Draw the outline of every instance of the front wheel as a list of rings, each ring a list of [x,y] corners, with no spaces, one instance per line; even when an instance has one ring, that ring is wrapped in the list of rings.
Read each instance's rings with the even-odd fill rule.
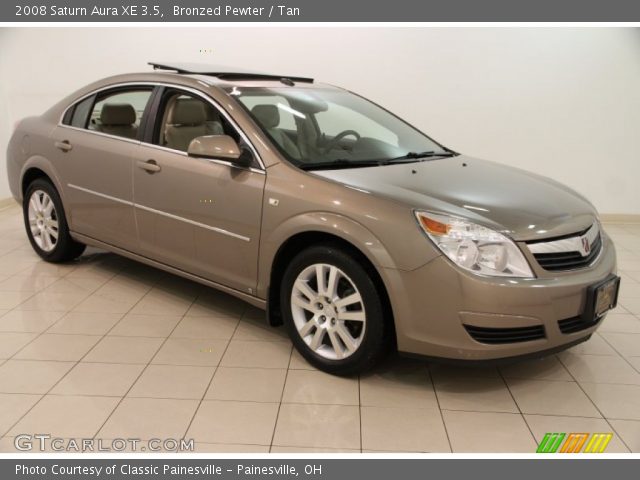
[[[284,321],[294,345],[307,361],[317,368],[332,374],[351,375],[370,369],[386,352],[391,336],[380,295],[369,271],[344,250],[330,245],[317,245],[302,251],[292,260],[283,277],[280,302]]]
[[[35,252],[46,261],[57,263],[72,260],[81,255],[86,247],[71,238],[61,201],[58,193],[53,185],[46,179],[38,178],[29,185],[25,193],[23,204],[24,221],[28,237]]]

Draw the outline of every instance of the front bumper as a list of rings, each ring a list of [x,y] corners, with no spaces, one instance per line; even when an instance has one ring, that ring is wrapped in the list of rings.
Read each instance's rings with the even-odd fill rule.
[[[616,271],[616,254],[611,240],[603,233],[603,249],[597,261],[589,268],[563,273],[546,272],[535,279],[523,279],[482,277],[460,270],[442,255],[422,267],[410,272],[388,269],[384,273],[394,314],[399,352],[423,356],[462,360],[487,360],[528,356],[561,350],[588,338],[602,321],[570,333],[563,333],[560,321],[574,319],[581,316],[585,308],[588,287],[605,279]],[[531,340],[501,343],[486,343],[478,341],[470,332],[482,332],[509,329],[515,332],[539,332],[542,326],[542,335]]]

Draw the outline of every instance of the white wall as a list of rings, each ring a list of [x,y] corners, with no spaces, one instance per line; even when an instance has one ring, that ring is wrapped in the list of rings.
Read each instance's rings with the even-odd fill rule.
[[[147,60],[197,61],[247,67],[279,73],[307,75],[352,89],[381,103],[448,146],[471,155],[503,162],[553,177],[586,194],[603,213],[640,214],[640,29],[588,28],[366,28],[303,27],[287,28],[190,27],[186,28],[107,28],[3,29],[0,36],[0,151],[4,151],[14,122],[24,116],[38,114],[76,88],[104,76],[124,72],[147,70]],[[0,166],[0,199],[9,195],[4,165]]]

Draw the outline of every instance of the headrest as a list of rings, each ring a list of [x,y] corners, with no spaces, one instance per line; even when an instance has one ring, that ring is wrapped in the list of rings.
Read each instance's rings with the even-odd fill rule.
[[[207,122],[212,121],[216,121],[220,122],[221,120],[220,114],[218,112],[211,104],[207,103],[205,105],[204,103],[205,109],[206,120]]]
[[[196,99],[177,99],[173,105],[169,114],[168,123],[174,125],[203,125],[206,121],[206,114],[203,102]]]
[[[278,126],[280,122],[280,114],[277,106],[273,105],[265,104],[267,105],[257,105],[253,107],[251,111],[261,125],[266,129],[270,129],[274,128]]]
[[[129,104],[123,104],[108,103],[103,105],[100,116],[100,120],[103,125],[118,126],[128,126],[133,125],[136,121],[136,113],[134,107]]]

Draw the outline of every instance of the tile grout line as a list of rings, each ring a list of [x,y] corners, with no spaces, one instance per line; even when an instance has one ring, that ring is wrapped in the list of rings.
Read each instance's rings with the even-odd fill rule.
[[[640,370],[633,365],[627,358],[628,357],[624,355],[607,340],[605,336],[601,335],[599,331],[598,334],[606,344],[610,346],[618,355],[620,357],[635,371],[639,373],[640,373]],[[640,338],[640,334],[630,334],[633,335],[638,335],[638,338]],[[625,335],[629,335],[628,333],[624,333]],[[603,332],[606,333],[608,332]]]
[[[608,420],[603,417],[590,417],[582,415],[580,416],[566,415],[552,414],[536,413],[534,414],[526,414],[532,416],[543,416],[554,417],[565,418],[580,419],[603,420]],[[612,420],[617,420],[637,422],[640,423],[640,420],[636,419],[626,418],[608,417]]]
[[[632,369],[640,374],[640,371],[623,355],[603,336],[599,334],[600,337],[629,365],[630,365]],[[616,434],[620,440],[630,452],[634,452],[627,443],[611,423],[608,418],[603,415],[607,423]],[[582,389],[582,386],[579,387]],[[584,393],[588,396],[588,394]]]
[[[3,317],[7,314],[13,311],[19,310],[20,311],[18,307],[22,305],[44,291],[44,288],[42,291],[26,292],[32,294],[30,295],[13,307],[9,309],[7,313]],[[52,276],[57,279],[45,288],[45,289],[54,284],[68,275],[72,270],[61,276]],[[11,358],[34,340],[40,335],[45,332],[43,331],[33,339],[22,347],[17,351],[13,354]],[[20,274],[25,271],[30,267],[25,267],[25,269],[15,273],[8,278],[7,280],[12,278]],[[30,311],[42,311],[40,310],[27,310]],[[91,295],[90,292],[87,296]],[[37,265],[37,263],[33,265]]]
[[[147,362],[133,362],[111,361],[101,360],[99,361],[91,360],[89,361],[82,361],[83,364],[97,364],[120,365],[147,365]],[[225,369],[250,369],[270,371],[275,370],[286,370],[286,368],[272,367],[266,367],[228,366],[224,366]],[[13,361],[43,362],[54,363],[77,363],[73,360],[48,360],[26,359],[17,359]],[[171,366],[200,367],[215,366],[213,365],[191,364],[159,363],[157,362],[152,365]],[[122,336],[107,335],[111,338],[138,339],[142,338],[156,340],[163,338],[163,337]],[[49,335],[70,336],[83,336],[102,337],[102,335],[60,334],[51,334]],[[223,339],[211,337],[204,337],[205,340],[212,340],[222,342],[229,342],[231,339]],[[183,340],[199,340],[191,337],[177,337],[173,336],[172,339]],[[292,368],[295,371],[319,371],[317,370]],[[1,393],[21,393],[19,392],[0,392]]]
[[[291,364],[293,357],[293,346],[291,345],[289,360],[287,367],[281,393],[275,420],[271,437],[269,448],[270,454],[274,446],[275,436],[280,415],[280,413],[284,398],[284,394],[286,387],[288,379]]]
[[[480,413],[499,414],[517,416],[522,416],[520,412],[492,410],[477,410],[463,409],[443,408],[442,412]],[[592,420],[607,420],[603,417],[545,413],[527,413],[523,415]],[[120,398],[120,395],[95,394],[80,393],[82,394],[68,393],[48,393],[45,395],[58,397],[113,398]],[[283,405],[312,406],[328,407],[330,406],[357,407],[357,405],[351,404],[291,402],[282,402]],[[226,399],[214,399],[210,401],[221,403],[231,403],[238,402],[248,404],[262,405],[269,404],[275,404],[275,401],[242,400]],[[195,401],[200,399],[193,396],[189,398],[136,396],[127,398],[170,400],[180,400]],[[610,419],[640,423],[637,418],[614,417],[607,417]],[[46,394],[28,393],[2,393],[2,395],[15,396],[29,395],[36,396]],[[402,407],[393,407],[369,406],[377,409],[402,410]],[[411,409],[429,411],[431,408],[415,407],[410,407]],[[219,443],[217,442],[202,442],[205,443]]]
[[[445,408],[441,411],[452,412],[473,413],[477,413],[484,414],[482,413],[495,414],[499,414],[516,416],[520,416],[524,415],[520,412],[493,410],[479,410],[463,409]],[[552,416],[563,417],[567,415],[549,414],[537,414],[536,415]],[[571,418],[600,418],[598,417],[576,417]],[[531,415],[530,413],[526,415]]]
[[[39,265],[68,265],[72,262],[57,264],[47,262],[40,257],[36,262],[10,275],[6,280],[18,275],[23,275],[29,267]],[[0,255],[0,259],[8,256],[18,250],[32,253],[37,257],[39,256],[34,251],[30,244],[27,241],[26,246],[28,248],[24,249],[25,245],[15,247]],[[65,278],[72,273],[77,270],[80,265],[74,265],[73,268],[68,271],[63,275],[42,275],[56,278],[56,282],[53,282],[41,291],[36,291],[33,295],[40,293],[50,286],[57,282],[59,280]],[[14,307],[14,309],[18,307],[32,297],[30,297]],[[15,230],[24,230],[24,225],[23,225]],[[110,255],[110,252],[105,254]]]
[[[438,409],[440,416],[445,432],[451,453],[453,453],[453,449],[451,440],[450,436],[444,417],[437,391],[434,378],[429,363],[426,363],[426,368],[427,374],[432,386],[436,400]]]
[[[121,397],[104,421],[95,432],[91,439],[95,439],[119,407],[147,369],[157,354],[164,345],[170,336],[184,318],[187,312],[196,301],[200,294],[197,294],[190,304],[185,310],[185,314],[182,315],[180,319],[158,347],[155,352],[144,366],[138,375],[131,384],[125,393]],[[106,338],[111,331],[119,325],[126,316],[131,313],[140,302],[149,295],[149,294],[158,283],[156,280],[155,282],[151,282],[151,286],[139,300],[122,316],[120,320],[109,329],[103,338]]]
[[[519,412],[500,410],[481,410],[442,408],[444,412],[481,413],[502,414],[518,416],[523,415]],[[359,407],[355,404],[341,403],[325,403],[294,401],[281,402],[285,405],[312,406],[327,407],[333,406],[342,407]],[[121,395],[78,393],[45,393],[49,396],[64,397],[80,397],[121,398]],[[212,399],[211,401],[222,403],[228,403],[241,402],[239,403],[262,405],[279,403],[274,401],[223,399]],[[565,418],[565,417],[572,418],[595,419],[602,420],[602,417],[545,413],[528,413],[525,415],[536,416],[545,416]],[[170,400],[185,400],[196,401],[202,397],[154,397],[143,395],[138,396],[131,396],[127,398]],[[383,410],[402,410],[404,407],[390,406],[374,406],[372,405],[367,407]],[[3,392],[2,395],[43,395],[45,394],[29,393]],[[617,420],[640,422],[638,419],[618,417],[612,417],[612,419]],[[433,409],[426,407],[409,407],[413,410],[429,411]],[[140,366],[140,364],[113,364],[120,365]],[[155,366],[159,364],[153,364],[149,366]],[[207,368],[200,365],[199,368]],[[84,365],[88,362],[82,362]]]
[[[57,324],[77,307],[81,303],[92,295],[104,285],[112,279],[115,274],[86,295],[83,299],[79,301],[69,309],[65,310],[63,315],[49,326],[40,332],[17,332],[20,333],[38,333],[35,337],[24,345],[11,356],[8,360],[21,360],[14,357],[43,335],[48,334],[49,330]],[[17,311],[33,312],[48,311],[50,310],[19,310],[19,306],[25,303],[31,299],[64,278],[75,270],[71,270],[63,276],[57,278],[57,280],[46,287],[42,291],[38,291],[10,310],[10,312]],[[37,359],[21,359],[24,360],[29,360],[38,361]],[[63,310],[52,310],[60,313]]]
[[[596,404],[595,402],[588,394],[580,383],[566,366],[562,360],[558,355],[558,359],[568,372],[583,393],[588,399],[604,420],[609,426],[612,430],[616,431],[611,424],[608,419]],[[619,434],[618,437],[622,443],[630,452],[632,451],[627,444]]]
[[[61,363],[73,363],[73,365],[43,394],[34,394],[37,395],[41,395],[41,397],[21,416],[3,433],[3,437],[21,422],[20,421],[28,414],[52,391],[80,362],[100,341],[99,339],[80,359],[74,362],[58,361]],[[66,314],[59,319],[36,336],[32,341],[32,342],[44,334],[64,318]],[[14,356],[27,346],[28,344],[14,354]],[[102,285],[108,282],[112,277],[110,279],[105,281]],[[30,360],[24,359],[28,361],[40,361],[38,360]],[[79,301],[73,308],[81,303]],[[92,293],[86,296],[87,299]],[[69,309],[66,313],[72,312]],[[98,291],[99,287],[94,291]],[[18,358],[16,361],[20,361]]]
[[[535,445],[537,445],[536,437],[531,427],[527,421],[525,416],[512,391],[501,369],[497,368],[498,373],[518,410],[520,417],[524,422],[528,429],[530,433]],[[566,369],[563,364],[562,367]]]
[[[70,367],[64,375],[54,383],[48,391],[43,394],[41,394],[41,398],[11,426],[4,434],[5,435],[13,428],[38,404],[65,378],[66,378],[71,371],[75,369],[76,366],[80,364],[85,357],[93,350],[98,343],[107,336],[109,332],[113,330],[122,320],[149,292],[153,288],[154,282],[152,285],[141,297],[128,311],[121,314],[121,318],[106,332],[102,335],[86,335],[89,336],[97,336],[101,338],[101,340],[99,340],[79,359],[75,362],[71,361],[66,361],[60,360],[59,363],[73,363],[74,365]],[[67,315],[63,315],[63,316],[38,335],[37,338],[45,333],[63,319]],[[124,270],[120,270],[107,280],[99,287],[94,291],[94,293],[111,280]],[[74,307],[81,303],[84,299],[66,312],[67,314],[72,312]],[[44,360],[24,359],[27,361],[51,361],[49,360]],[[79,312],[82,313],[94,313],[92,312]],[[85,299],[92,295],[93,293],[88,295]],[[84,395],[90,397],[92,395]],[[119,403],[115,406],[117,407]],[[137,381],[137,379],[133,382]]]
[[[187,425],[182,438],[185,439],[202,405],[214,379],[216,374],[217,373],[223,358],[226,353],[233,338],[242,320],[246,311],[246,306],[244,310],[240,316],[232,334],[226,342],[224,350],[220,356],[218,361],[214,368],[213,373],[198,403],[190,420]],[[200,293],[196,298],[193,303],[195,304],[197,300],[200,296]],[[206,443],[205,441],[200,443]],[[196,443],[194,439],[194,444]]]

